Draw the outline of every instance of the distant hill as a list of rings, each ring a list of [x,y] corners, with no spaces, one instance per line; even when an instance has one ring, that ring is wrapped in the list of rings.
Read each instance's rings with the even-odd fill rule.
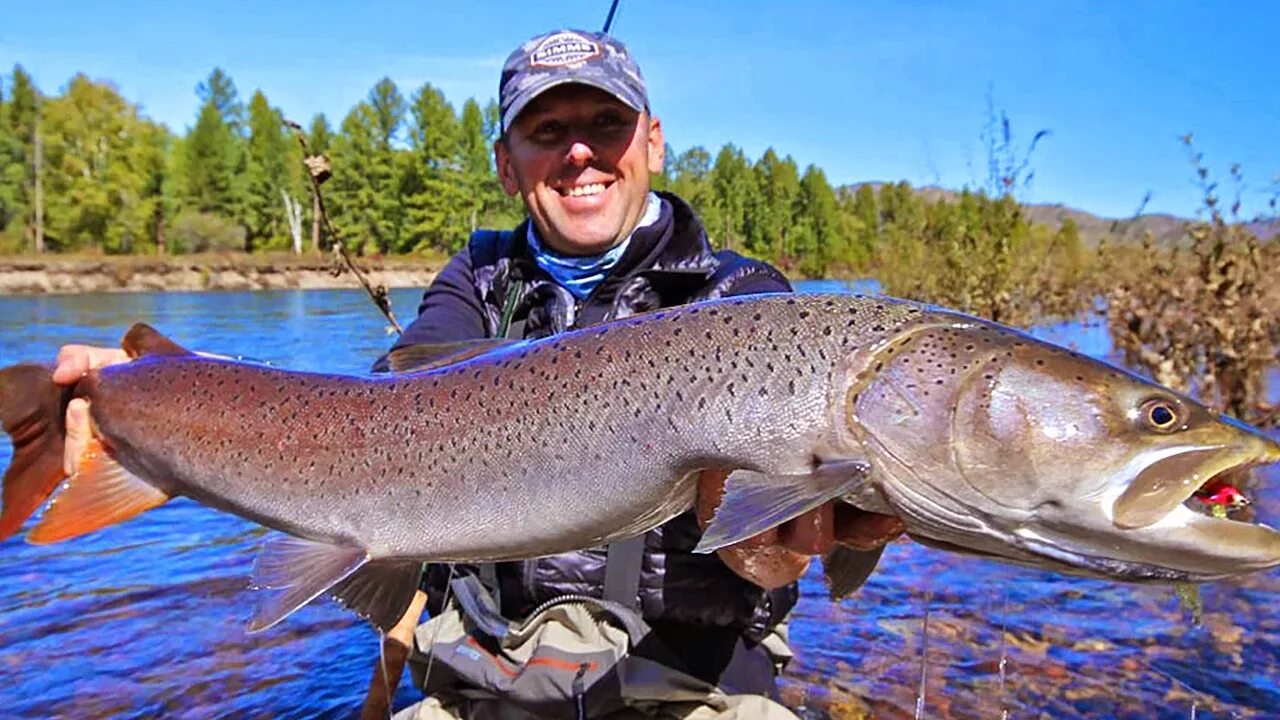
[[[1151,232],[1157,244],[1163,246],[1171,246],[1183,241],[1185,224],[1192,219],[1165,214],[1144,214],[1133,218],[1117,219],[1104,218],[1085,211],[1058,204],[1023,204],[1024,211],[1032,223],[1056,229],[1069,217],[1077,224],[1082,238],[1091,245],[1108,236],[1121,241],[1139,242],[1147,230]],[[1246,223],[1246,227],[1262,240],[1276,239],[1280,234],[1280,217]],[[916,193],[932,203],[940,199],[955,200],[960,192],[934,186],[915,188]],[[870,182],[842,186],[838,192],[851,194],[864,184],[869,185],[878,192],[885,182]]]

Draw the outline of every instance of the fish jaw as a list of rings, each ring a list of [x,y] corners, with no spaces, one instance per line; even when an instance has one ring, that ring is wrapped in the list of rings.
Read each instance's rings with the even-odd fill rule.
[[[976,554],[992,554],[1020,564],[1090,576],[1134,582],[1204,582],[1247,574],[1280,566],[1280,533],[1267,525],[1205,514],[1187,507],[1201,488],[1223,485],[1230,488],[1257,467],[1280,461],[1280,445],[1248,426],[1223,416],[1220,423],[1210,427],[1216,440],[1225,432],[1237,435],[1234,442],[1166,448],[1134,463],[1129,483],[1116,483],[1097,495],[1058,498],[1032,510],[1028,516],[1012,523],[988,522],[984,531],[996,537],[1005,536],[1007,548],[988,540]]]
[[[923,526],[905,511],[909,535],[923,544],[1040,569],[1111,580],[1131,582],[1207,582],[1280,567],[1280,532],[1265,524],[1206,515],[1180,503],[1155,522],[1134,529],[1116,525],[1110,512],[1116,495],[1112,494],[1069,505],[1055,503],[1012,515],[975,513],[962,524],[939,525],[936,516]],[[1234,475],[1254,464],[1247,460],[1244,464],[1227,472]]]

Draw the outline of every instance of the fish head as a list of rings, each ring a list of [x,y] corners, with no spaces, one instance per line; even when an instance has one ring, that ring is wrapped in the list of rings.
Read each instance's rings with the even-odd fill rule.
[[[1191,508],[1202,488],[1239,485],[1254,466],[1280,461],[1280,445],[1253,428],[1129,372],[998,326],[973,321],[916,333],[863,386],[848,415],[861,429],[885,500],[906,523],[910,534],[927,543],[1049,569],[1123,580],[1203,581],[1280,566],[1280,534],[1264,525],[1218,517]]]

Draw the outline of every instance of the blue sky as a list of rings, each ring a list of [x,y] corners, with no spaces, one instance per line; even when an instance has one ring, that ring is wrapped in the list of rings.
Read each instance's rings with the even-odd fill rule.
[[[1263,212],[1280,176],[1280,54],[1275,44],[1280,2],[1149,2],[693,2],[622,0],[613,28],[638,57],[649,84],[651,102],[676,150],[734,142],[754,160],[768,146],[823,168],[833,183],[906,179],[915,185],[982,186],[987,156],[981,138],[989,95],[1011,120],[1016,143],[1025,146],[1037,129],[1051,130],[1032,158],[1035,180],[1020,196],[1032,202],[1059,202],[1111,217],[1128,216],[1150,191],[1148,210],[1193,216],[1200,198],[1180,136],[1191,131],[1210,168],[1224,180],[1231,162],[1243,165],[1245,213]],[[335,125],[381,76],[389,76],[407,95],[426,81],[441,88],[457,107],[470,95],[484,101],[496,94],[496,78],[504,55],[528,36],[556,26],[600,28],[608,2],[308,2],[5,2],[0,7],[0,66],[22,63],[46,92],[55,92],[76,72],[111,81],[146,114],[180,132],[195,119],[195,87],[217,65],[228,71],[245,100],[258,87],[289,116],[303,121],[322,110]]]

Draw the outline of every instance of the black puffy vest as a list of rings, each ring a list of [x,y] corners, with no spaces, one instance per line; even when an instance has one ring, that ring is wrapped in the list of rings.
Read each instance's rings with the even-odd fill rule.
[[[528,251],[525,222],[510,232],[479,231],[473,235],[469,248],[477,292],[484,304],[488,334],[498,337],[505,314],[523,338],[535,338],[663,307],[747,292],[789,291],[789,282],[771,266],[728,251],[712,252],[700,221],[688,205],[674,195],[660,193],[664,201],[663,217],[651,227],[638,229],[622,258],[596,290],[580,302],[537,267]],[[795,584],[768,592],[737,576],[715,556],[691,553],[701,534],[691,510],[646,534],[638,594],[639,608],[645,619],[737,628],[749,638],[759,638],[785,617],[799,597]],[[498,563],[497,572],[503,614],[518,619],[546,600],[570,593],[602,597],[605,571],[604,547],[519,562]],[[446,566],[430,566],[426,578],[433,613],[439,609],[448,575]],[[468,572],[474,569],[460,565],[454,572]]]

